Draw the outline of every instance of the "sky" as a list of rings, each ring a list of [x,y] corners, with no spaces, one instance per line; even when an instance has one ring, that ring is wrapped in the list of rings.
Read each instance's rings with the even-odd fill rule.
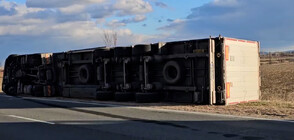
[[[71,50],[104,46],[103,35],[105,32],[110,33],[116,32],[118,36],[117,44],[121,46],[145,43],[164,42],[181,40],[205,38],[219,35],[244,39],[261,41],[261,51],[281,51],[294,49],[294,0],[0,0],[0,61],[2,65],[6,57],[10,54],[23,54],[67,51]]]

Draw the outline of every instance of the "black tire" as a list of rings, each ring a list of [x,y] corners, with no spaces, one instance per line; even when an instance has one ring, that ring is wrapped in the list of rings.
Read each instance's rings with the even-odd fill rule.
[[[167,82],[165,83],[171,84],[175,84],[181,80],[182,76],[182,72],[181,68],[182,69],[178,62],[174,61],[171,61],[167,62],[164,66],[163,70],[163,74],[164,80]]]
[[[151,53],[152,49],[151,45],[147,44],[140,44],[142,45],[138,45],[134,46],[132,53],[133,56],[142,56],[147,55]]]
[[[90,82],[92,78],[92,69],[90,65],[83,65],[79,67],[78,74],[79,80],[82,84],[86,84]]]
[[[136,93],[135,98],[136,98],[136,102],[141,103],[149,103],[156,102],[160,102],[161,98],[161,94],[155,92],[149,93],[143,93],[139,92],[141,93]]]
[[[110,91],[97,91],[96,94],[96,99],[99,100],[104,100],[102,101],[108,100],[112,100],[114,97],[114,92]]]
[[[113,49],[106,47],[103,47],[95,49],[95,53],[96,57],[101,57],[106,58],[104,57],[110,58],[108,57],[113,57]]]
[[[115,48],[114,49],[114,56],[117,57],[128,57],[132,56],[132,47],[117,47]]]
[[[17,88],[13,86],[10,87],[9,85],[9,87],[5,93],[8,95],[13,96],[17,96],[18,95],[17,92]]]
[[[134,93],[130,92],[116,92],[115,95],[115,101],[123,102],[124,101],[133,101],[135,97],[134,98]]]

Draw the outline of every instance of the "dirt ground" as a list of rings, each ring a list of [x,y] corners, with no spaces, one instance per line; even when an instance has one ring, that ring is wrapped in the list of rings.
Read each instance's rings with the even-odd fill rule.
[[[263,101],[256,102],[244,103],[235,105],[225,106],[221,106],[199,105],[184,104],[174,103],[143,103],[125,102],[103,101],[99,101],[99,103],[122,105],[141,107],[148,107],[160,109],[164,109],[177,110],[196,112],[204,112],[211,113],[224,114],[242,116],[257,117],[262,118],[275,119],[290,120],[294,120],[294,104],[293,102],[271,101],[267,101],[261,100]],[[72,99],[70,100],[82,101],[86,101],[83,99]],[[65,99],[60,97],[59,97],[59,99]],[[95,100],[90,100],[95,102],[97,101]]]
[[[200,112],[223,114],[242,116],[257,117],[262,118],[275,119],[290,120],[294,120],[294,103],[292,102],[272,101],[268,101],[262,100],[258,102],[256,102],[244,103],[235,105],[225,106],[221,106],[199,105],[186,104],[172,103],[164,103],[166,102],[158,103],[145,103],[125,102],[103,101],[99,101],[99,103],[122,105],[141,107],[148,107],[160,109],[179,110],[183,111]],[[72,98],[69,100],[82,101],[86,101],[84,100],[96,102],[98,101],[91,99],[72,99]],[[56,98],[59,99],[64,99],[68,100],[68,98],[58,97]]]
[[[151,106],[151,107],[163,109],[181,110],[188,111],[203,112],[207,112],[221,114],[225,114],[241,116],[245,116],[256,117],[273,119],[294,120],[294,103],[289,102],[287,103],[283,102],[265,101],[259,101],[261,102],[257,102],[245,103],[236,105],[224,106],[211,106],[205,105],[201,106],[197,105],[171,105]]]
[[[281,63],[279,64],[265,65],[261,65],[261,78],[262,84],[261,88],[262,94],[261,99],[264,100],[279,101],[283,101],[294,102],[294,63]]]

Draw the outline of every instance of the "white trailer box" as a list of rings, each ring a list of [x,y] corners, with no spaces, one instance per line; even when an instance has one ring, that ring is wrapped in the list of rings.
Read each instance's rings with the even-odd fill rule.
[[[224,38],[223,49],[222,49],[224,56],[223,62],[225,87],[226,102],[224,103],[227,105],[260,100],[260,85],[261,83],[259,67],[260,67],[260,59],[259,55],[260,43],[256,41],[252,41],[230,38]]]

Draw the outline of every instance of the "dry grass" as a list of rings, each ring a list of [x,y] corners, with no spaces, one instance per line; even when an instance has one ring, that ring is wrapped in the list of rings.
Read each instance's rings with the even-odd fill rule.
[[[266,118],[277,119],[281,119],[294,120],[294,103],[286,102],[261,101],[260,102],[256,102],[246,103],[236,105],[226,106],[213,106],[205,105],[201,106],[197,105],[176,105],[174,106],[170,105],[154,106],[152,107],[164,109],[181,110],[187,111],[204,112],[216,113],[221,114],[225,114],[243,116],[259,117]]]
[[[162,109],[179,110],[195,112],[205,112],[210,113],[225,114],[241,116],[246,116],[257,117],[275,119],[294,120],[294,103],[292,102],[270,101],[264,101],[245,103],[235,105],[225,106],[221,106],[199,105],[186,104],[172,103],[164,103],[166,102],[158,103],[140,103],[140,104],[132,102],[125,102],[103,101],[99,101],[99,103],[122,105],[124,105],[142,107],[148,107]],[[85,101],[85,99],[71,99],[59,97],[56,99],[62,99],[80,101]],[[90,99],[86,99],[94,102],[98,102],[96,100]]]
[[[261,68],[261,79],[262,83],[261,90],[262,94],[261,99],[264,100],[277,101],[281,101],[294,102],[294,63],[279,63],[281,64],[266,65],[262,65]]]

